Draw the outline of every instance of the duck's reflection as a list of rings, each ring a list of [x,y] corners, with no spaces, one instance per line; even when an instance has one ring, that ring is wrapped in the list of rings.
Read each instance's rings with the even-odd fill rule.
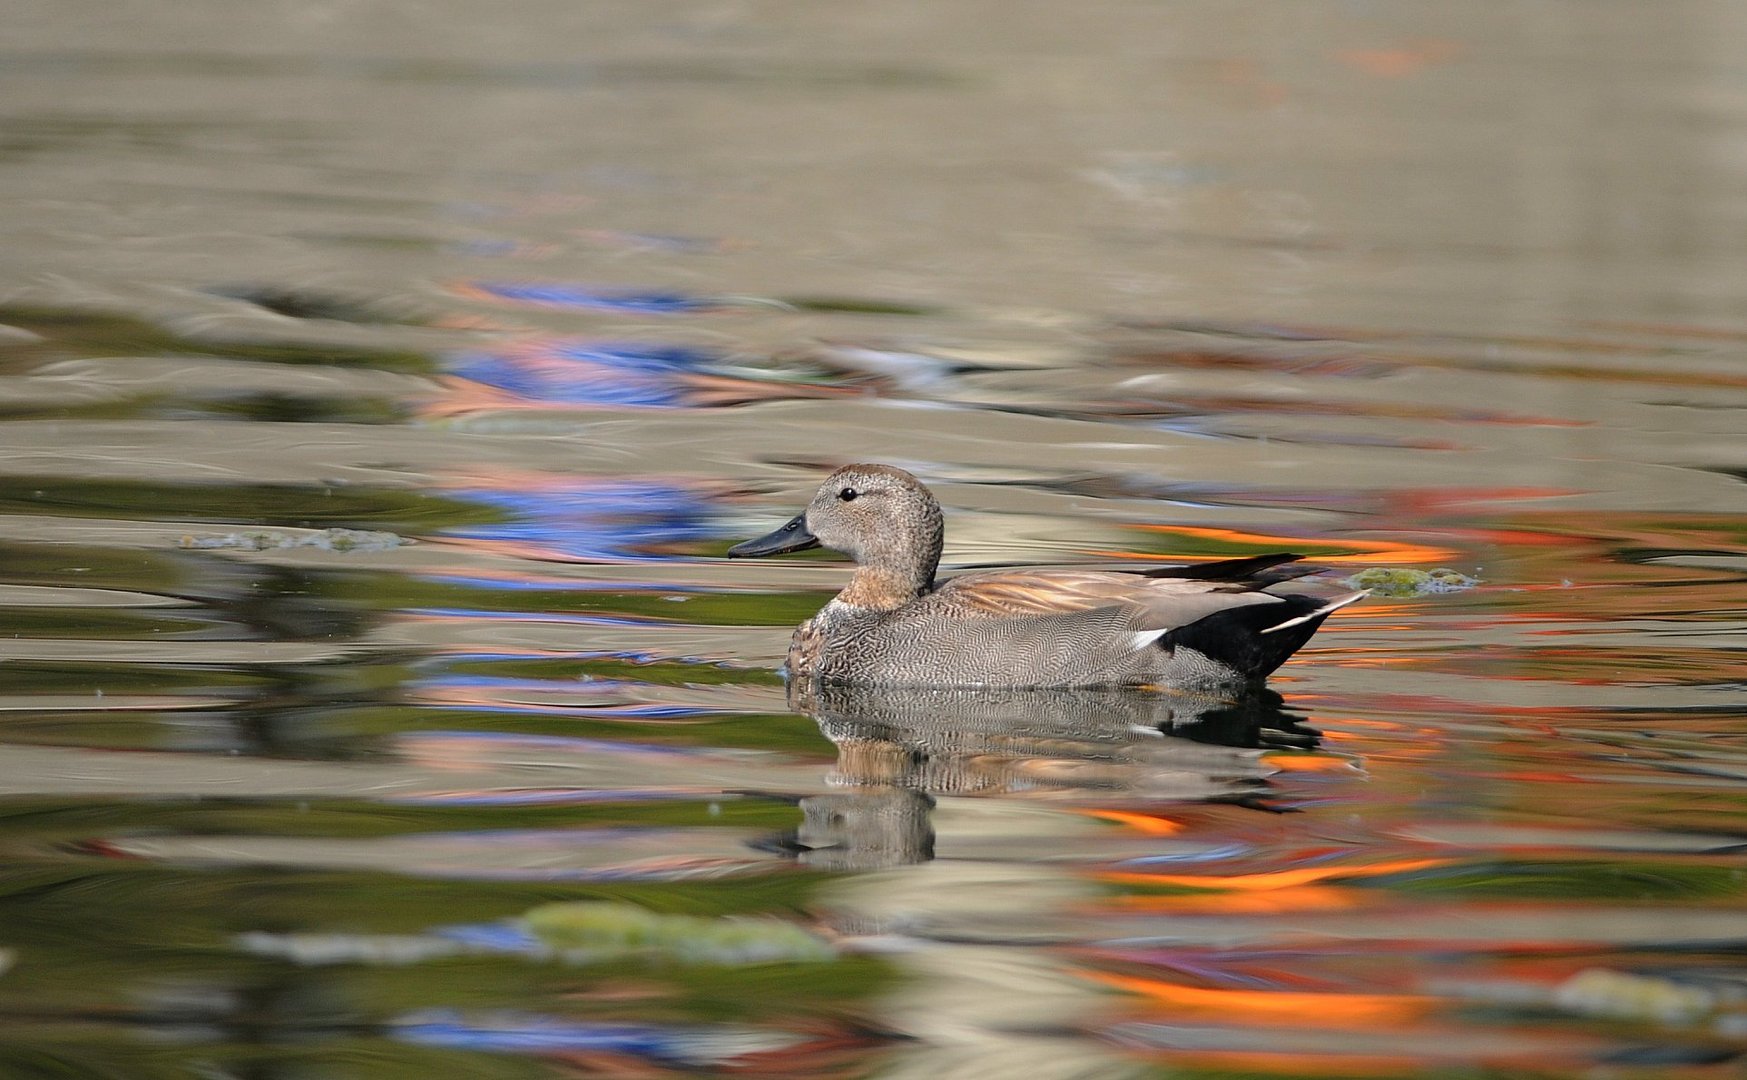
[[[799,681],[789,688],[791,708],[811,716],[838,749],[838,761],[828,780],[845,791],[802,799],[803,824],[781,843],[807,865],[832,869],[866,869],[927,861],[933,857],[935,796],[1010,796],[1107,805],[1164,801],[1254,801],[1266,792],[1266,773],[1258,749],[1315,747],[1319,734],[1285,709],[1279,694],[1264,690],[1230,698],[1138,689],[1033,690],[843,686]]]

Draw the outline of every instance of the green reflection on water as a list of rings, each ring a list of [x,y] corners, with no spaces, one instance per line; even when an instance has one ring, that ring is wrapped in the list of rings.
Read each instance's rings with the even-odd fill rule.
[[[778,864],[770,874],[684,881],[541,882],[427,878],[381,873],[262,868],[194,869],[67,856],[12,860],[0,873],[0,911],[6,918],[9,942],[22,951],[14,975],[24,972],[34,946],[49,943],[115,961],[109,950],[118,942],[152,943],[155,948],[227,947],[233,934],[249,930],[287,932],[418,933],[431,927],[511,918],[537,905],[562,900],[605,900],[636,904],[660,912],[699,915],[776,915],[803,918],[815,895],[834,875],[793,870]],[[32,992],[27,980],[0,978],[0,999],[23,1000]]]
[[[260,686],[273,680],[266,670],[214,665],[166,665],[94,662],[6,661],[5,691],[10,695],[80,692],[91,693],[95,687],[110,695],[180,694],[196,699],[189,704],[199,705],[198,697]]]
[[[487,583],[349,572],[313,576],[313,587],[323,594],[340,595],[378,610],[433,608],[464,611],[557,612],[641,617],[653,622],[680,625],[753,626],[791,626],[815,614],[829,594],[822,592],[701,591],[678,586],[667,588],[597,586],[585,589],[547,588],[499,588]],[[651,577],[661,571],[651,567]]]
[[[275,423],[395,424],[407,420],[412,412],[404,404],[388,397],[302,395],[286,393],[256,393],[205,401],[180,400],[174,403],[176,418],[205,416]]]
[[[122,480],[24,477],[0,480],[0,513],[51,513],[57,516],[215,522],[261,526],[344,525],[414,531],[434,531],[448,526],[502,523],[504,514],[484,505],[405,490],[334,485],[154,483]]]
[[[348,963],[310,967],[239,951],[239,933],[418,934],[437,927],[511,919],[552,901],[593,900],[632,904],[657,912],[704,916],[761,915],[805,922],[815,893],[836,878],[779,866],[763,876],[676,882],[545,883],[429,879],[388,874],[253,868],[200,870],[59,859],[11,862],[0,874],[0,911],[19,962],[0,984],[0,1016],[108,1017],[152,1011],[152,1002],[181,987],[218,991],[231,999],[270,996],[275,1000],[254,1021],[280,1033],[379,1022],[407,1009],[437,1006],[552,1010],[554,1002],[568,1002],[563,1012],[592,1019],[755,1020],[789,1025],[799,1018],[833,1014],[866,999],[891,981],[891,970],[878,958],[849,956],[825,965],[782,964],[714,970],[682,969],[642,961],[592,965],[547,962],[514,955],[460,956],[401,966]]]
[[[186,1080],[192,1076],[243,1075],[281,1080],[427,1080],[441,1076],[462,1076],[484,1080],[532,1080],[567,1075],[560,1066],[529,1058],[407,1046],[392,1041],[323,1031],[319,1042],[312,1041],[315,1033],[292,1030],[277,1032],[284,1044],[262,1045],[273,1030],[217,1030],[207,1040],[198,1026],[167,1046],[161,1036],[143,1036],[128,1030],[87,1025],[63,1026],[8,1024],[8,1038],[13,1045],[0,1048],[0,1076],[130,1080]]]
[[[141,800],[118,803],[98,800],[0,799],[0,843],[36,847],[70,843],[97,834],[175,833],[214,836],[340,837],[353,839],[453,831],[482,831],[516,829],[675,828],[781,829],[796,826],[800,816],[791,801],[760,797],[726,796],[712,799],[633,801],[555,805],[425,805],[339,800],[258,800],[231,798]]]
[[[1420,894],[1500,895],[1518,899],[1550,899],[1624,901],[1739,899],[1744,882],[1738,864],[1696,864],[1647,859],[1614,861],[1537,862],[1496,860],[1427,869],[1351,882],[1354,886]]]
[[[84,310],[8,305],[0,307],[0,322],[38,334],[43,340],[8,347],[8,353],[33,359],[113,356],[118,354],[215,356],[233,359],[360,368],[426,374],[440,370],[437,361],[428,354],[408,350],[368,349],[338,345],[290,342],[230,341],[216,342],[183,336],[144,319]]]
[[[217,620],[180,613],[167,613],[161,609],[140,609],[71,607],[20,607],[0,606],[0,623],[13,636],[36,638],[65,638],[119,640],[137,640],[210,632]]]
[[[507,712],[461,709],[437,711],[416,708],[349,711],[344,714],[347,736],[417,733],[437,728],[475,732],[551,735],[609,740],[633,740],[638,743],[727,749],[768,750],[827,760],[835,756],[835,747],[820,734],[817,724],[809,717],[779,713],[717,714],[652,719],[632,714],[615,714],[579,707],[562,712],[542,712],[532,709]]]
[[[0,572],[8,583],[67,587],[129,589],[157,594],[174,592],[185,581],[194,564],[180,554],[71,544],[0,542]]]
[[[444,673],[455,676],[475,675],[484,677],[571,680],[582,678],[629,681],[661,686],[717,685],[724,684],[770,686],[781,686],[784,679],[774,671],[669,661],[647,661],[617,657],[595,657],[583,659],[557,658],[522,658],[479,660],[462,660],[444,664]]]

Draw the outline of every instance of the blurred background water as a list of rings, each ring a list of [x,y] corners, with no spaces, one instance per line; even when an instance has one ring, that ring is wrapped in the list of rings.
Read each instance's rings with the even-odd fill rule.
[[[0,62],[0,1075],[149,1077],[644,1076],[1732,1076],[1747,1044],[1747,11],[1729,2],[900,4],[301,2],[16,0]],[[844,580],[830,557],[728,565],[722,552],[794,514],[827,468],[862,459],[915,470],[948,506],[950,567],[1305,552],[1337,578],[1369,568],[1457,569],[1480,583],[1457,593],[1379,597],[1340,614],[1255,702],[1154,694],[788,693],[776,671],[789,631]]]

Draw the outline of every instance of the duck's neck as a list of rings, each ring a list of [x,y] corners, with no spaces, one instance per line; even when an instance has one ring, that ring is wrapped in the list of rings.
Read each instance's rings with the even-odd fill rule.
[[[916,518],[902,522],[903,527],[867,538],[853,549],[843,549],[855,559],[857,566],[849,584],[836,598],[837,602],[872,611],[893,611],[932,591],[943,548],[944,520],[938,505],[929,497]]]
[[[932,567],[922,576],[914,568],[909,572],[896,571],[888,567],[858,566],[849,583],[836,597],[836,602],[864,609],[884,611],[894,610],[907,604],[932,590],[933,584]]]

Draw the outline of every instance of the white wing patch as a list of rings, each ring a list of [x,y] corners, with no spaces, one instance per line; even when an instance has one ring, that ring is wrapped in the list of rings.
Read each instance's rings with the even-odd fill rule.
[[[1172,629],[1170,626],[1165,628],[1136,631],[1129,634],[1131,651],[1139,651],[1149,647],[1155,643]]]

